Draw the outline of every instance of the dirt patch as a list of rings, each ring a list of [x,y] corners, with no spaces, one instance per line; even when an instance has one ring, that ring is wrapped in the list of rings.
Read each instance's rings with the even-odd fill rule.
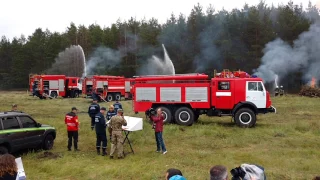
[[[55,159],[60,158],[63,156],[61,154],[49,152],[43,152],[43,154],[40,154],[36,157],[39,159],[47,158],[48,159]]]

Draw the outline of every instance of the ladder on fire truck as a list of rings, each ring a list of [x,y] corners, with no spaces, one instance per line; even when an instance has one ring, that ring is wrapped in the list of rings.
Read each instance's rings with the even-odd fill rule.
[[[134,78],[145,77],[159,77],[174,76],[187,76],[200,75],[204,75],[201,73],[189,73],[185,74],[181,74],[169,75],[147,75],[137,76],[133,76]]]

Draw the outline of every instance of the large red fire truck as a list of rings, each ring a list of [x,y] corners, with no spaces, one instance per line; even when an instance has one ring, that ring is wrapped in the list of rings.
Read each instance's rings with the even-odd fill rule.
[[[92,98],[98,98],[101,102],[101,100],[108,101],[112,101],[116,100],[120,101],[122,96],[126,99],[130,99],[132,95],[131,90],[132,92],[132,88],[131,85],[133,81],[133,79],[127,79],[123,76],[119,76],[99,75],[94,75],[89,80],[85,80],[85,93],[86,91],[88,96],[88,92],[87,88],[89,87],[89,84],[92,84],[91,91],[93,95],[98,96]]]
[[[67,77],[64,75],[31,75],[30,74],[29,79],[30,92],[32,92],[32,95],[35,96],[39,97],[40,99],[49,98],[55,98],[59,96],[64,97],[68,97],[72,98],[79,97],[79,94],[83,93],[82,92],[82,88],[81,81],[79,77]]]
[[[222,73],[218,73],[210,80],[208,80],[208,75],[202,74],[189,74],[161,76],[144,76],[135,78],[133,105],[134,112],[144,112],[150,108],[161,108],[165,117],[164,122],[169,123],[173,121],[180,125],[191,125],[198,120],[199,115],[205,114],[209,116],[232,116],[235,123],[241,127],[253,127],[256,123],[256,115],[261,113],[276,112],[276,109],[271,105],[270,94],[265,88],[261,78],[257,78],[247,77],[246,72],[232,73],[233,77],[225,77],[226,74],[232,75],[227,70]]]

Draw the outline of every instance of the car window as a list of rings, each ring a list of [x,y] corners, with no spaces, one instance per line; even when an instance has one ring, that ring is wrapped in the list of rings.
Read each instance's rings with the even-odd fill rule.
[[[256,82],[248,82],[248,91],[257,91],[258,87],[258,83]]]
[[[230,82],[224,82],[220,81],[219,83],[218,81],[218,90],[230,90]]]
[[[19,129],[20,127],[18,122],[16,118],[14,117],[6,117],[8,118],[4,118],[3,121],[2,119],[3,125],[4,130],[13,129]]]
[[[259,82],[258,85],[258,91],[263,91],[263,87],[262,82]]]
[[[36,127],[36,122],[29,117],[25,116],[20,116],[19,118],[21,123],[24,129],[25,128],[29,128]]]

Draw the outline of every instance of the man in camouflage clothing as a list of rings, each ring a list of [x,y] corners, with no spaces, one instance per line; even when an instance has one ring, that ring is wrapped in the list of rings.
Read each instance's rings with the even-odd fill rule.
[[[118,108],[117,115],[112,117],[109,124],[109,133],[110,131],[112,132],[111,145],[110,159],[113,159],[113,155],[115,152],[116,149],[118,153],[118,159],[120,159],[124,158],[123,147],[123,143],[122,126],[127,126],[127,121],[124,119],[123,114],[123,110]]]

